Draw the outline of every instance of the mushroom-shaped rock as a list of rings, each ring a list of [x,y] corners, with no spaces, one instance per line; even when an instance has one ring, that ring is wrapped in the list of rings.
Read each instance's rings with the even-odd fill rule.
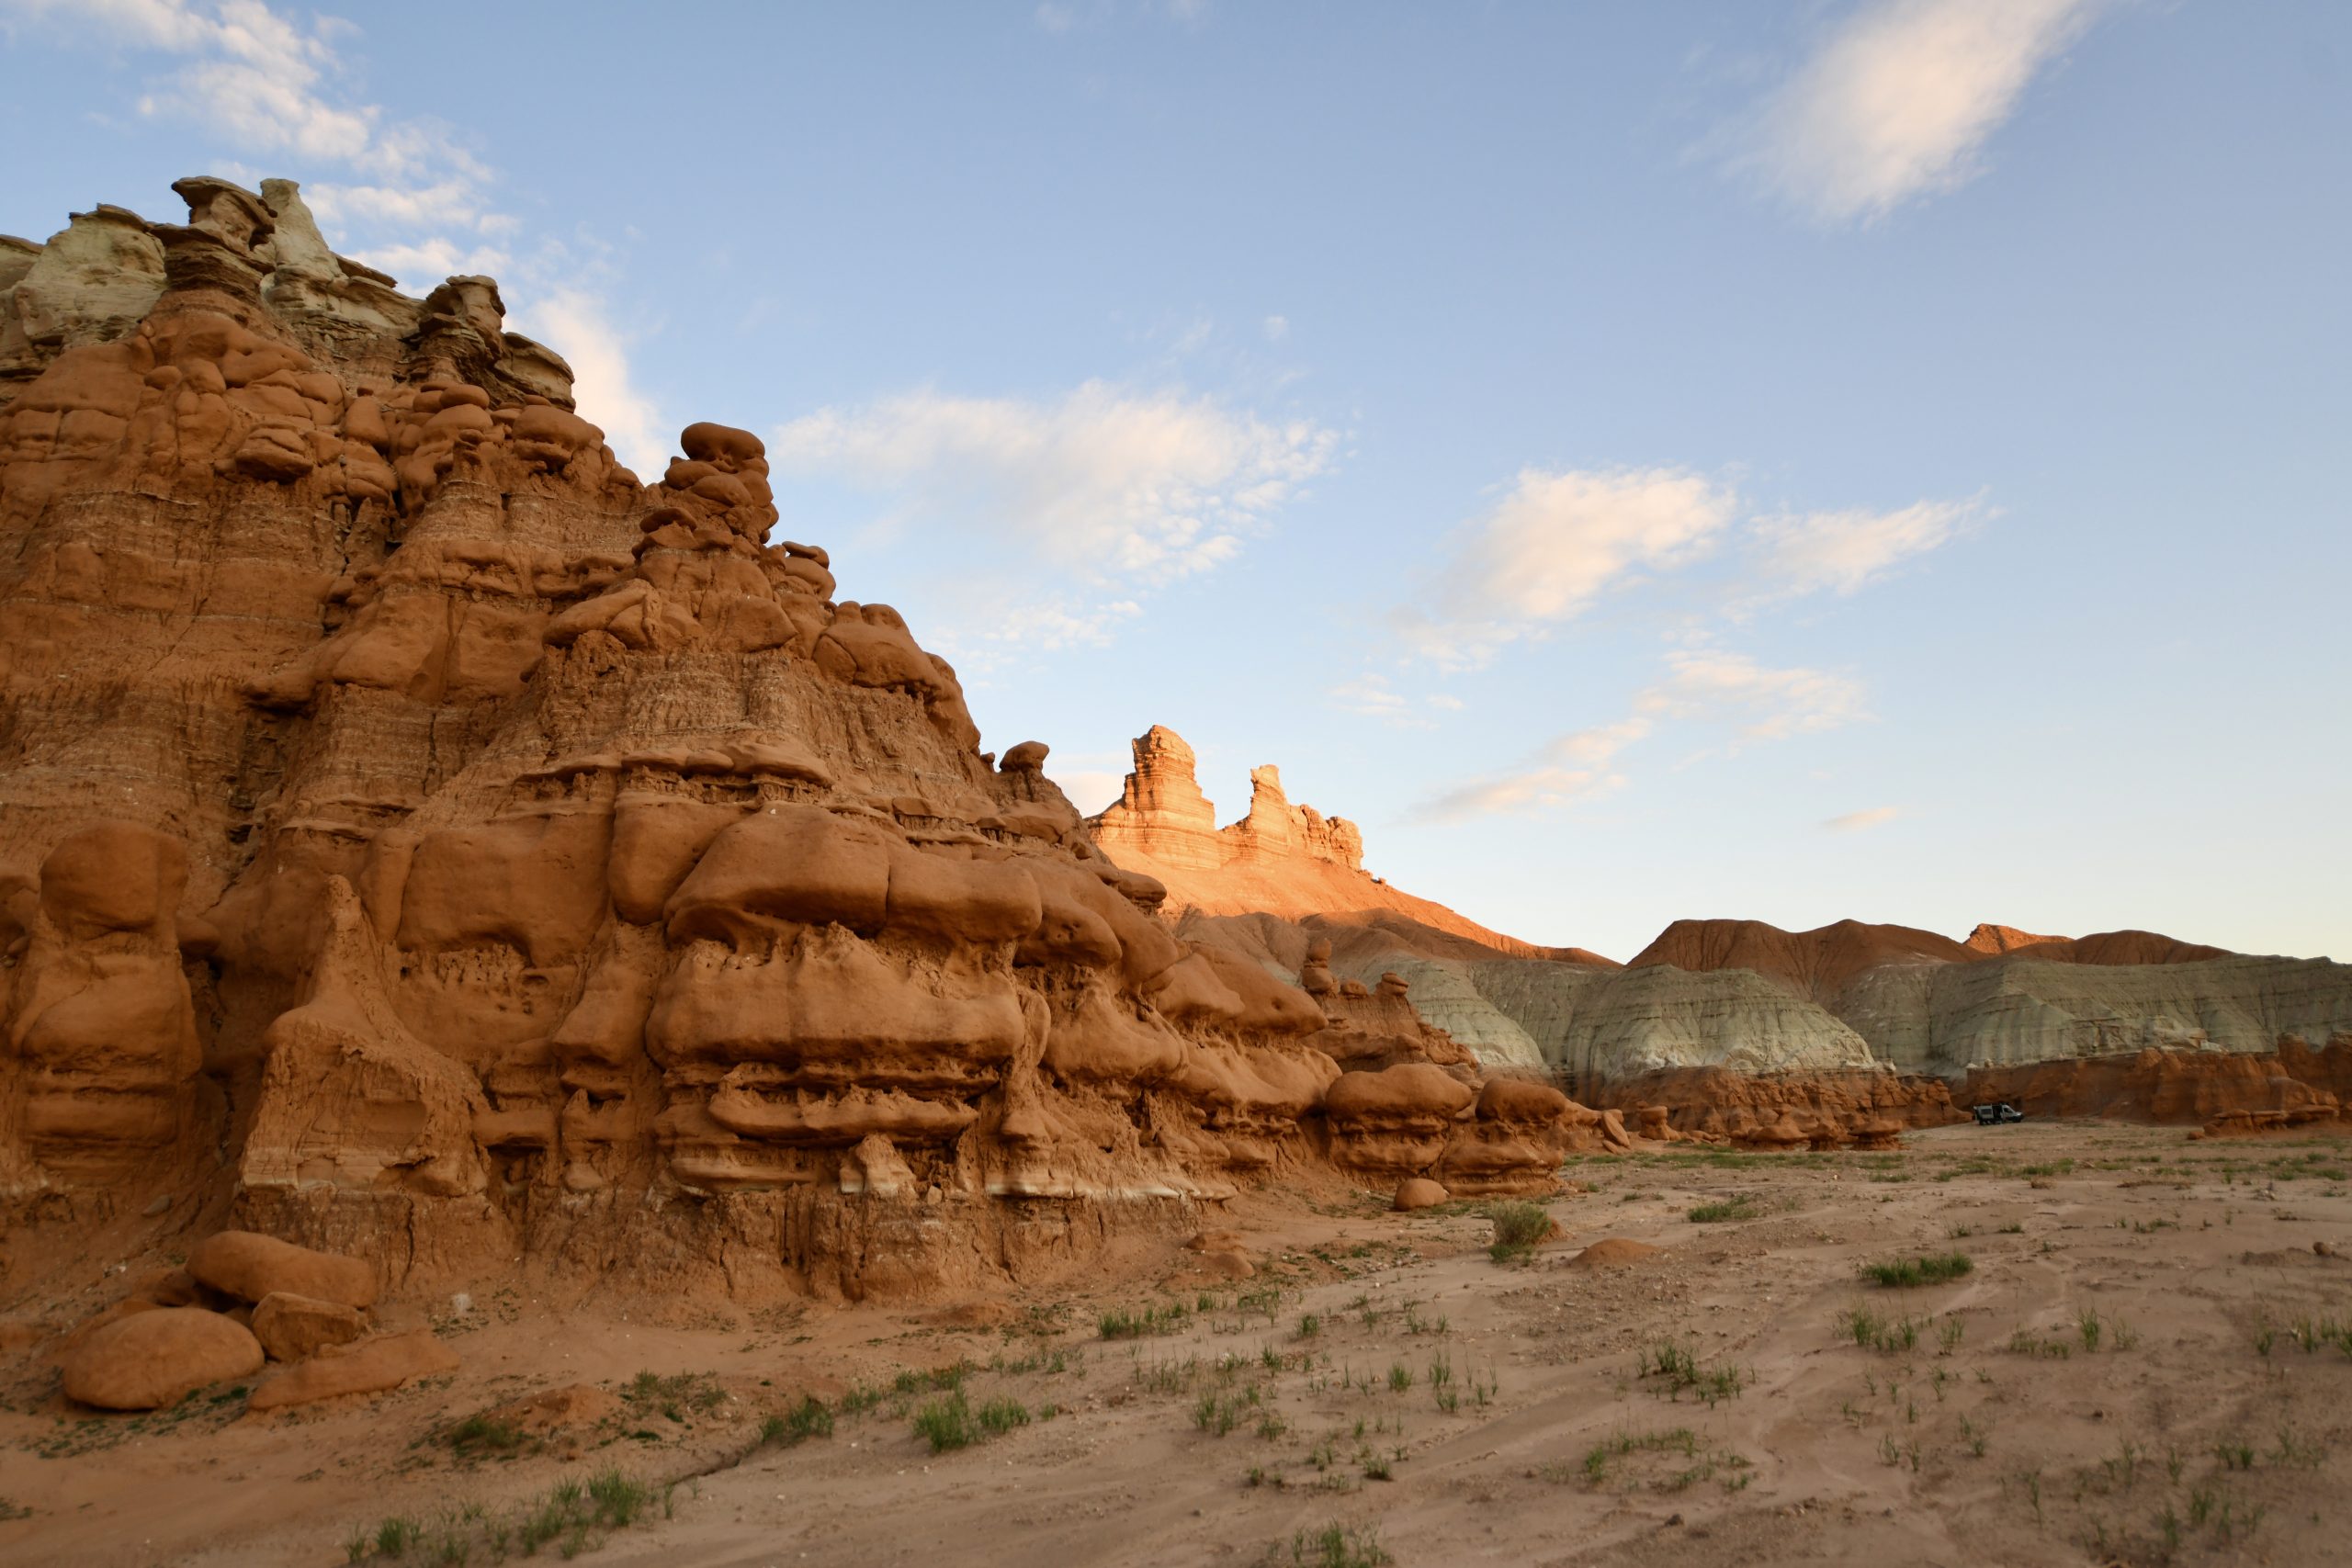
[[[1331,996],[1339,990],[1339,982],[1329,966],[1332,950],[1329,939],[1317,937],[1310,941],[1305,962],[1300,971],[1299,981],[1300,988],[1317,998]]]
[[[1857,1148],[1867,1150],[1887,1150],[1900,1147],[1904,1124],[1891,1117],[1883,1114],[1861,1122],[1850,1127],[1849,1134]]]
[[[253,1333],[232,1319],[197,1307],[158,1308],[119,1318],[89,1336],[69,1353],[62,1367],[64,1393],[78,1403],[107,1409],[142,1410],[169,1405],[198,1388],[259,1371],[264,1362],[264,1349]]]
[[[1422,1121],[1450,1121],[1472,1104],[1477,1092],[1436,1066],[1419,1063],[1405,1063],[1375,1072],[1345,1072],[1325,1095],[1325,1112],[1333,1122],[1374,1124]]]
[[[1037,772],[1041,770],[1049,751],[1048,746],[1042,741],[1030,740],[1015,744],[1005,752],[999,765],[1001,773]]]
[[[1778,1119],[1770,1124],[1750,1130],[1742,1135],[1739,1141],[1749,1145],[1768,1149],[1792,1149],[1804,1147],[1810,1144],[1811,1136],[1797,1122],[1790,1111],[1783,1110]]]
[[[201,1284],[254,1304],[273,1293],[282,1292],[355,1308],[367,1308],[376,1302],[379,1288],[372,1269],[364,1260],[321,1252],[254,1232],[223,1231],[197,1243],[186,1262],[188,1273]]]
[[[1568,1117],[1572,1102],[1557,1088],[1527,1078],[1498,1077],[1488,1080],[1479,1093],[1476,1114],[1481,1121],[1544,1125],[1561,1122]]]
[[[1398,1184],[1391,1205],[1394,1212],[1410,1212],[1432,1207],[1449,1201],[1451,1196],[1446,1188],[1435,1180],[1425,1178],[1411,1178]]]

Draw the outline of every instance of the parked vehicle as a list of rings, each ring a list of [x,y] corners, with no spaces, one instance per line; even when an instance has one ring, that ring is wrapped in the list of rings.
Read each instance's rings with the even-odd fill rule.
[[[2020,1122],[2025,1119],[2023,1112],[2007,1102],[1995,1104],[1979,1104],[1972,1107],[1977,1124],[1984,1125]]]

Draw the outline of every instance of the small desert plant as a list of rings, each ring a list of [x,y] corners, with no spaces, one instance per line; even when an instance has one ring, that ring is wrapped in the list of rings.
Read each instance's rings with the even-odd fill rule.
[[[1027,1405],[1010,1398],[998,1398],[983,1403],[977,1415],[978,1425],[989,1436],[1000,1436],[1014,1427],[1028,1425],[1032,1417]]]
[[[830,1437],[833,1428],[833,1413],[820,1401],[812,1396],[805,1396],[801,1403],[787,1413],[770,1415],[763,1420],[760,1434],[760,1443],[792,1446],[813,1437]]]
[[[646,1483],[615,1468],[608,1468],[592,1476],[585,1488],[596,1523],[623,1529],[635,1521],[649,1499],[650,1490]]]
[[[480,1414],[467,1417],[447,1430],[443,1438],[460,1457],[472,1457],[487,1453],[508,1457],[524,1445],[525,1435],[513,1424]]]
[[[1687,1213],[1691,1223],[1707,1224],[1747,1220],[1758,1216],[1760,1212],[1749,1198],[1744,1196],[1733,1200],[1714,1201],[1695,1206]]]
[[[1525,1201],[1509,1201],[1488,1205],[1484,1213],[1493,1225],[1493,1239],[1489,1251],[1496,1262],[1506,1262],[1524,1256],[1549,1235],[1553,1224],[1549,1215],[1540,1205]]]
[[[1966,1254],[1956,1251],[1945,1254],[1873,1262],[1862,1266],[1862,1276],[1883,1287],[1897,1288],[1948,1282],[1972,1272],[1973,1262]]]
[[[378,1554],[396,1558],[401,1556],[419,1540],[422,1531],[417,1521],[402,1517],[389,1517],[379,1522],[374,1539],[375,1549]]]
[[[1099,1320],[1100,1336],[1106,1339],[1130,1338],[1171,1333],[1182,1327],[1187,1315],[1187,1308],[1180,1302],[1159,1306],[1147,1306],[1139,1310],[1114,1309],[1102,1314]]]
[[[917,1436],[925,1439],[934,1454],[971,1446],[978,1438],[964,1392],[958,1387],[946,1399],[927,1404],[915,1413],[912,1426]]]
[[[1287,1552],[1279,1541],[1266,1554],[1269,1564],[1289,1564],[1293,1568],[1383,1568],[1394,1560],[1378,1543],[1376,1527],[1358,1528],[1333,1523],[1314,1530],[1300,1529],[1287,1544]]]

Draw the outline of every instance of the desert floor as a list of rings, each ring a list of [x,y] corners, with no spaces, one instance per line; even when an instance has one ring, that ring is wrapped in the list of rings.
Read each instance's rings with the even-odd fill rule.
[[[154,1416],[89,1418],[61,1404],[51,1373],[22,1372],[0,1423],[0,1559],[11,1564],[485,1563],[520,1558],[538,1519],[537,1558],[637,1565],[891,1563],[1837,1563],[2328,1562],[2352,1557],[2352,1149],[2340,1140],[2192,1143],[2178,1129],[2035,1123],[1918,1133],[1900,1154],[1746,1155],[1677,1146],[1571,1164],[1568,1192],[1546,1203],[1562,1234],[1523,1258],[1497,1263],[1480,1205],[1392,1216],[1374,1196],[1322,1206],[1238,1205],[1222,1218],[1260,1262],[1253,1279],[1225,1280],[1170,1237],[1111,1271],[1126,1283],[908,1309],[800,1307],[696,1325],[549,1314],[506,1296],[434,1318],[466,1359],[460,1373],[373,1401],[243,1420],[226,1392]],[[611,1392],[600,1416],[550,1431],[463,1418],[535,1391],[586,1382]],[[1879,1285],[1863,1265],[1960,1254],[1972,1267],[1946,1283]],[[1612,1267],[1577,1255],[1607,1237],[1661,1249]],[[826,1403],[831,1432],[800,1436],[788,1417],[812,1393]],[[936,1453],[916,1427],[928,1419],[974,1440]],[[572,1504],[560,1486],[617,1475]]]

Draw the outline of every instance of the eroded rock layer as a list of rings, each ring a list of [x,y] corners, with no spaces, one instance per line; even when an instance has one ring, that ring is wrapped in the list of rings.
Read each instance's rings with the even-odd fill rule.
[[[1319,999],[1259,965],[1175,933],[1154,878],[1114,865],[1043,771],[1041,744],[985,757],[956,678],[888,606],[842,598],[823,548],[769,540],[778,518],[761,442],[739,429],[696,423],[659,481],[641,484],[573,408],[561,358],[506,330],[495,284],[460,276],[417,301],[325,246],[293,186],[193,179],[184,224],[101,208],[43,246],[0,245],[0,1171],[12,1272],[36,1267],[43,1237],[187,1192],[252,1229],[365,1258],[388,1280],[527,1256],[571,1269],[849,1293],[911,1290],[1067,1260],[1122,1212],[1222,1195],[1285,1168],[1437,1178],[1457,1191],[1541,1187],[1586,1122],[1557,1091],[1496,1093],[1445,1036],[1372,995]],[[1286,803],[1268,769],[1235,854],[1353,867],[1353,829]]]
[[[2036,1117],[2095,1117],[2165,1123],[2200,1123],[2208,1134],[2259,1133],[2315,1126],[2339,1126],[2352,1120],[2352,1032],[2341,1032],[2319,1049],[2292,1034],[2281,1039],[2274,1051],[2260,1053],[2154,1048],[2093,1058],[1985,1068],[1969,1074],[1962,1094],[1968,1104],[2007,1102]]]

